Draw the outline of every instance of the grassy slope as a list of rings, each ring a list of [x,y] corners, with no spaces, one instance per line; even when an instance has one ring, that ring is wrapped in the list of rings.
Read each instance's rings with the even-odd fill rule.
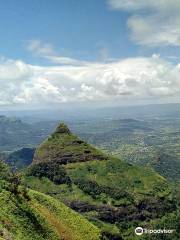
[[[102,149],[107,152],[111,153],[124,160],[130,163],[142,165],[150,165],[158,172],[162,175],[171,180],[180,180],[180,174],[179,170],[180,166],[180,119],[170,117],[172,118],[153,119],[149,119],[145,121],[127,120],[129,119],[123,120],[122,119],[116,120],[106,120],[80,123],[79,125],[77,124],[75,128],[77,133],[78,133],[87,141],[94,144]]]
[[[33,205],[42,216],[46,218],[50,225],[54,226],[53,227],[64,240],[83,240],[81,239],[88,240],[96,240],[100,239],[100,230],[92,224],[90,223],[77,213],[69,208],[67,206],[53,198],[42,193],[31,191],[30,194],[33,200],[32,203]]]
[[[66,125],[60,124],[57,128],[55,132],[49,137],[37,148],[33,162],[34,164],[53,161],[59,164],[67,164],[66,169],[69,175],[74,179],[80,178],[84,178],[88,177],[89,180],[94,180],[101,184],[110,185],[116,187],[120,185],[130,191],[144,193],[149,193],[153,191],[154,187],[160,184],[161,190],[158,194],[167,188],[166,180],[154,171],[149,168],[137,167],[122,161],[117,158],[113,158],[104,154],[99,150],[86,143],[70,132]],[[60,162],[63,160],[64,162]]]
[[[31,200],[27,201],[19,196],[18,198],[12,195],[10,197],[10,192],[3,190],[0,193],[0,203],[1,207],[0,212],[0,237],[2,234],[2,239],[27,240],[35,239],[38,240],[56,240],[60,239],[67,240],[98,240],[100,232],[97,227],[96,227],[90,223],[77,213],[72,210],[60,202],[44,194],[33,191],[30,191],[30,196]],[[83,224],[83,228],[81,227]]]
[[[162,197],[169,194],[169,190],[168,185],[165,179],[150,168],[142,168],[135,166],[130,165],[116,158],[112,158],[111,160],[105,161],[100,162],[96,161],[89,162],[85,164],[81,163],[69,164],[66,168],[68,173],[74,181],[81,179],[85,180],[94,181],[103,186],[107,186],[118,189],[120,191],[124,190],[133,195],[136,200],[141,199],[147,195],[158,196]]]
[[[34,158],[33,163],[45,162],[50,161],[59,161],[59,163],[63,163],[65,164],[71,162],[83,162],[88,161],[94,159],[100,160],[108,158],[102,153],[102,152],[95,148],[91,146],[85,142],[81,140],[76,136],[72,134],[66,126],[62,124],[60,124],[60,125],[53,134],[44,141],[36,150]]]
[[[74,202],[81,202],[101,208],[102,207],[111,207],[118,206],[115,210],[121,209],[124,205],[128,207],[133,208],[136,204],[144,199],[158,199],[158,196],[168,198],[169,190],[164,179],[153,171],[149,170],[149,173],[143,171],[139,172],[138,168],[127,170],[127,169],[117,176],[117,172],[113,173],[107,168],[108,163],[95,161],[97,162],[79,163],[67,165],[67,167],[72,179],[76,180],[77,178],[85,180],[88,179],[96,179],[101,186],[112,186],[118,188],[122,193],[125,189],[132,196],[135,202],[131,203],[126,196],[118,200],[113,198],[113,195],[107,195],[102,193],[96,196],[95,198],[90,194],[81,190],[75,183],[73,185],[71,190],[66,184],[57,185],[46,178],[27,177],[27,181],[31,187],[38,190],[46,193],[61,201],[65,202],[67,204]],[[136,219],[129,221],[126,215],[123,220],[120,220],[120,222],[116,224],[100,220],[98,216],[100,212],[96,210],[85,211],[81,212],[84,216],[100,228],[102,232],[105,231],[114,234],[119,234],[123,235],[124,239],[135,239],[134,228],[138,225],[150,226],[154,223],[156,224],[161,221],[161,217],[150,217],[144,220]],[[140,178],[142,182],[141,184],[137,183],[137,178]],[[91,174],[87,173],[90,165],[91,167]],[[117,169],[118,162],[117,161],[113,168]],[[151,207],[158,204],[158,202],[152,203]],[[131,184],[127,183],[127,174]],[[111,215],[111,212],[107,212],[107,215]],[[167,214],[166,218],[168,219],[170,215]],[[138,173],[134,179],[134,174],[135,174]],[[166,215],[165,211],[162,215]],[[100,163],[104,165],[103,168]],[[169,222],[165,225],[168,226]],[[162,202],[161,204],[167,204]],[[130,216],[133,213],[129,213]]]
[[[0,203],[1,207],[0,212],[0,229],[3,239],[24,240],[29,240],[33,239],[40,240],[51,240],[49,239],[57,240],[59,239],[57,235],[53,230],[47,223],[45,219],[28,203],[22,199],[18,199],[12,195],[11,197],[8,191],[3,190],[0,194]],[[8,236],[10,238],[5,238]]]

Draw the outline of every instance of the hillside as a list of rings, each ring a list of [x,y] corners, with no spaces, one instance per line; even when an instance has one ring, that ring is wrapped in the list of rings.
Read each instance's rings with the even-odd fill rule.
[[[41,162],[55,161],[56,163],[63,164],[78,162],[84,162],[92,160],[103,160],[108,158],[104,155],[98,150],[89,145],[74,135],[70,131],[65,124],[60,124],[52,135],[39,146],[35,152],[33,163],[34,164]]]
[[[47,138],[36,150],[33,162],[26,174],[25,181],[29,187],[38,191],[43,192],[63,202],[68,206],[80,213],[92,223],[101,229],[102,236],[106,239],[136,239],[134,232],[134,228],[140,225],[145,227],[155,225],[160,221],[163,227],[168,227],[169,223],[174,222],[176,227],[177,216],[177,205],[170,188],[166,180],[152,169],[147,167],[140,167],[131,165],[109,155],[105,155],[100,151],[80,139],[71,132],[66,125],[60,124],[52,135]],[[174,239],[178,239],[174,233]]]
[[[132,119],[109,119],[97,121],[81,122],[78,123],[73,126],[73,130],[85,140],[97,146],[105,152],[110,153],[127,162],[141,166],[151,166],[159,173],[170,180],[180,181],[180,170],[179,172],[180,164],[180,119],[166,116],[165,118],[159,119],[138,120]]]
[[[180,153],[180,118],[170,115],[164,111],[163,116],[154,116],[150,114],[150,116],[143,119],[141,114],[137,119],[131,118],[126,118],[120,119],[124,116],[123,111],[117,114],[123,114],[117,118],[97,118],[80,120],[74,119],[68,121],[68,124],[73,131],[84,140],[96,146],[106,152],[112,154],[125,161],[134,164],[142,166],[150,166],[163,176],[172,181],[180,181]],[[0,159],[7,159],[7,163],[14,164],[19,169],[26,166],[31,163],[33,157],[31,153],[31,148],[35,148],[52,132],[58,121],[48,121],[46,120],[32,123],[29,118],[30,123],[25,123],[16,118],[9,118],[4,116],[0,116]],[[25,151],[29,149],[29,153],[23,154]]]
[[[57,200],[49,196],[32,190],[28,191],[25,189],[22,183],[20,183],[20,178],[18,174],[14,174],[10,172],[6,165],[0,162],[0,203],[1,207],[0,212],[0,239],[5,240],[79,240],[100,240],[100,230],[80,215],[69,208]]]

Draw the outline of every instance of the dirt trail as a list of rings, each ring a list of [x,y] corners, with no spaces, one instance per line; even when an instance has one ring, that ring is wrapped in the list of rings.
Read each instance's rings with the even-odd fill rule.
[[[69,231],[67,227],[59,220],[58,220],[56,215],[51,212],[45,207],[37,203],[33,202],[33,206],[40,214],[43,218],[45,218],[48,223],[53,227],[55,231],[58,235],[60,240],[75,240],[72,235]]]

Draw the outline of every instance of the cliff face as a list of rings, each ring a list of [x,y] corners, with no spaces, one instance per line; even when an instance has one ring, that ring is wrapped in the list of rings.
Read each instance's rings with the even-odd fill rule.
[[[63,123],[59,124],[54,133],[43,142],[37,149],[34,156],[33,163],[34,164],[42,162],[47,162],[52,161],[61,164],[73,163],[78,162],[84,162],[94,160],[103,160],[107,159],[107,156],[106,156],[101,152],[80,139],[76,136],[72,134],[68,127],[64,124]]]

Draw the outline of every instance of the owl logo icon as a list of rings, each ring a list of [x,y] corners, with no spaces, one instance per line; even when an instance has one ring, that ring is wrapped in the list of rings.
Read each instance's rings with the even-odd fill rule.
[[[143,234],[143,228],[141,227],[137,227],[135,230],[135,234],[140,236],[141,235]]]

